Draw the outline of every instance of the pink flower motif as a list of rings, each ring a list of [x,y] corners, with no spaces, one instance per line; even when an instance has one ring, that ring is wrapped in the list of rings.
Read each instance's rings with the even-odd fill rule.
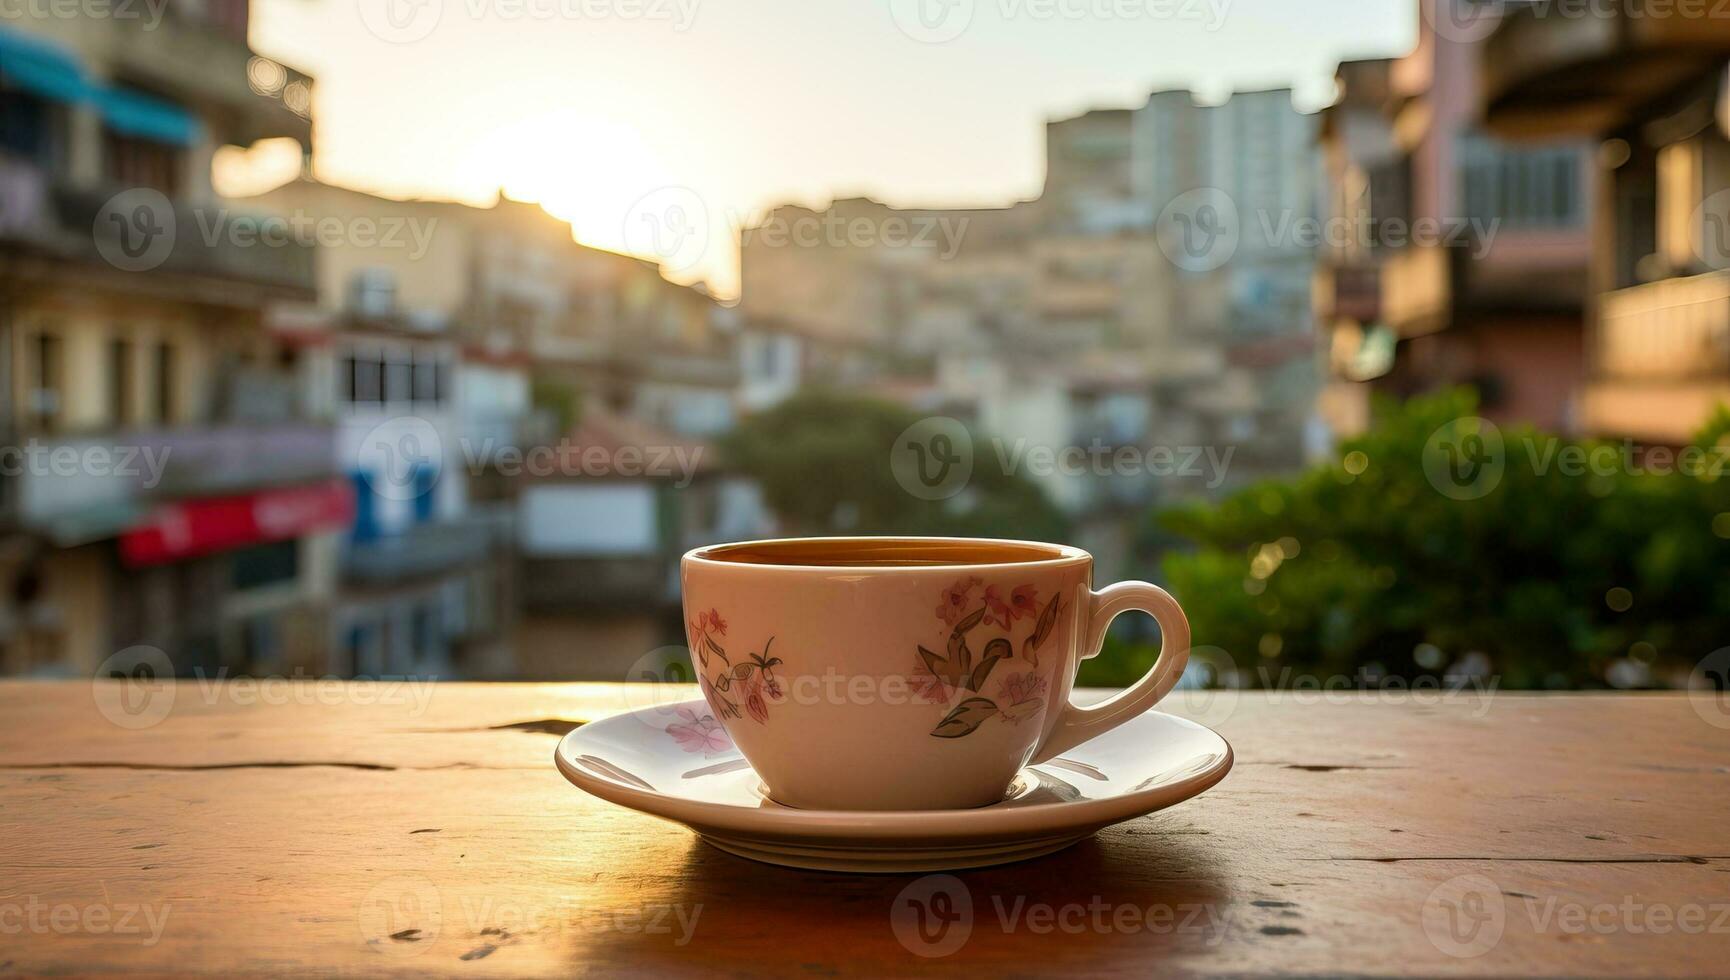
[[[760,675],[752,672],[735,685],[742,695],[746,712],[760,724],[766,724],[768,720],[768,704],[771,699],[780,700],[777,696],[771,695]],[[775,689],[780,690],[777,682]]]
[[[732,744],[724,729],[717,723],[712,715],[699,716],[690,708],[682,708],[678,710],[681,721],[670,724],[666,729],[684,751],[711,756],[730,749]]]
[[[946,625],[953,626],[964,614],[970,602],[971,593],[982,583],[977,576],[958,580],[943,591],[940,603],[936,608],[936,614]]]
[[[1012,705],[1021,704],[1043,696],[1047,688],[1047,681],[1033,672],[1007,674],[1000,685],[999,697]]]
[[[1022,585],[1014,588],[1006,601],[996,585],[987,587],[984,598],[990,613],[988,621],[993,620],[1006,628],[1010,627],[1014,621],[1037,613],[1037,592],[1032,585]]]
[[[712,630],[720,635],[725,636],[727,632],[727,623],[722,618],[718,611],[712,608],[705,616],[705,621]]]
[[[767,705],[762,692],[757,689],[747,694],[745,700],[745,707],[750,716],[760,724],[766,724],[768,719]]]
[[[930,671],[922,661],[913,673],[908,676],[909,685],[915,696],[926,702],[936,704],[947,704],[954,698],[955,687],[946,680]]]
[[[1043,696],[1047,688],[1047,681],[1032,672],[1008,674],[1003,680],[999,687],[1000,712],[1005,721],[1014,725],[1037,714],[1044,704]]]

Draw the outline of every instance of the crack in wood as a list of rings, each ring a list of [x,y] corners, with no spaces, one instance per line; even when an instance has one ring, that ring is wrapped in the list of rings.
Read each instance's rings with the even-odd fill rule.
[[[544,718],[519,722],[488,726],[453,728],[421,728],[403,730],[411,734],[448,734],[502,732],[516,732],[555,735],[561,737],[587,723],[583,721],[555,718]]]
[[[108,762],[67,762],[24,764],[0,764],[0,771],[23,771],[71,769],[112,769],[138,771],[215,771],[253,769],[340,768],[355,770],[392,772],[397,771],[468,770],[531,771],[545,768],[540,766],[490,766],[471,763],[454,763],[425,766],[403,766],[375,763],[336,761],[258,761],[223,763],[185,764]]]
[[[1319,858],[1297,858],[1304,861],[1337,861],[1391,863],[1430,861],[1523,862],[1534,863],[1595,864],[1689,864],[1702,865],[1715,861],[1730,860],[1730,855],[1655,855],[1593,858],[1589,857],[1562,857],[1480,856],[1418,856],[1396,857],[1334,856]]]
[[[1286,764],[1283,768],[1300,771],[1325,773],[1339,771],[1358,771],[1376,769],[1397,769],[1409,767],[1381,766],[1347,765],[1307,764]]]

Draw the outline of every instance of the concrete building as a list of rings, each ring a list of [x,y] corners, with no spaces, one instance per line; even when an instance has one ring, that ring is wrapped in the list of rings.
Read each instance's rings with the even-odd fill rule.
[[[1322,221],[1345,233],[1327,237],[1318,249],[1312,291],[1314,316],[1325,350],[1326,375],[1318,409],[1333,438],[1361,434],[1369,426],[1371,385],[1392,369],[1397,339],[1380,317],[1380,265],[1388,250],[1380,230],[1383,222],[1402,220],[1408,209],[1407,167],[1395,140],[1387,108],[1390,103],[1391,58],[1342,62],[1336,71],[1337,102],[1322,111],[1318,137],[1323,167]]]
[[[517,641],[518,678],[528,680],[625,680],[648,659],[653,670],[682,659],[685,634],[678,583],[679,559],[688,549],[717,542],[766,536],[770,528],[754,483],[726,474],[712,446],[630,418],[591,411],[557,443],[557,463],[524,479],[517,545],[522,553],[524,614]]]
[[[151,29],[129,18],[8,18],[0,28],[0,318],[0,413],[6,445],[21,454],[5,479],[7,538],[0,581],[0,672],[91,672],[116,651],[144,644],[167,653],[176,669],[283,671],[317,667],[335,574],[336,529],[348,523],[354,502],[334,463],[334,432],[300,412],[293,396],[294,354],[280,349],[261,327],[267,306],[315,294],[311,248],[258,248],[253,220],[215,197],[209,171],[216,147],[287,136],[312,152],[311,77],[254,54],[247,45],[247,3],[233,1],[172,11]]]
[[[1676,9],[1667,16],[1645,16],[1634,8],[1608,7],[1585,17],[1539,17],[1540,10],[1513,10],[1488,39],[1476,79],[1480,108],[1488,125],[1511,141],[1590,140],[1598,149],[1583,161],[1592,195],[1584,393],[1580,413],[1581,426],[1595,434],[1667,445],[1686,444],[1717,405],[1730,403],[1730,107],[1725,83],[1730,64],[1730,20]]]
[[[511,676],[515,672],[511,643],[517,617],[514,474],[497,464],[524,450],[532,434],[529,343],[563,314],[566,297],[555,274],[564,248],[575,249],[567,225],[528,205],[506,201],[486,209],[439,201],[397,201],[302,178],[250,199],[249,203],[319,237],[316,302],[273,308],[270,329],[282,344],[303,351],[302,390],[309,412],[336,425],[334,460],[351,483],[357,505],[341,553],[341,592],[332,612],[328,669],[342,675]]]
[[[1485,415],[1495,420],[1531,422],[1557,431],[1576,429],[1583,376],[1582,306],[1597,189],[1589,142],[1573,137],[1512,145],[1497,139],[1479,125],[1479,72],[1485,58],[1482,42],[1436,32],[1430,24],[1472,21],[1444,11],[1421,16],[1417,47],[1390,67],[1386,112],[1405,175],[1406,210],[1379,266],[1379,318],[1396,340],[1392,365],[1372,386],[1400,398],[1462,383],[1477,388]],[[1425,4],[1469,4],[1472,0],[1420,0]],[[1393,229],[1384,222],[1380,233],[1392,237]]]

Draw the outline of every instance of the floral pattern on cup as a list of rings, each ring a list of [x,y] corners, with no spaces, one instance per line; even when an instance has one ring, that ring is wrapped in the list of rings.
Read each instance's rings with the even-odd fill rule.
[[[689,623],[691,647],[698,670],[700,688],[706,701],[721,718],[737,718],[747,714],[759,724],[767,724],[770,705],[785,700],[785,690],[774,670],[783,664],[782,658],[769,656],[774,637],[769,637],[760,653],[753,651],[735,663],[717,637],[726,638],[728,625],[717,609],[699,613],[696,621]]]
[[[1062,606],[1061,594],[1052,594],[1041,607],[1037,590],[1027,583],[1006,590],[973,577],[958,580],[941,592],[935,616],[950,629],[945,654],[939,654],[919,645],[916,669],[909,679],[916,697],[950,708],[930,733],[935,737],[956,738],[971,734],[994,717],[1013,725],[1040,712],[1049,683],[1036,672],[1039,652],[1053,634]],[[988,639],[977,654],[972,645],[981,626],[1004,634]],[[1032,619],[1032,627],[1023,637],[1018,655],[1013,636],[1017,622]],[[1000,664],[1005,666],[995,690],[986,687]],[[1022,660],[1024,669],[1011,671]]]
[[[680,720],[668,725],[665,730],[683,750],[689,753],[700,753],[706,757],[712,757],[732,749],[733,742],[711,713],[699,715],[691,708],[679,708],[678,713]]]

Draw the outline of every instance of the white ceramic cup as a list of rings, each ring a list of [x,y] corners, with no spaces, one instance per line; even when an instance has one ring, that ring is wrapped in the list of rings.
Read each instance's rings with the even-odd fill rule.
[[[1175,686],[1189,657],[1190,631],[1182,609],[1166,591],[1141,581],[1091,590],[1092,556],[1071,546],[958,538],[813,538],[740,543],[696,549],[683,556],[681,578],[692,659],[709,708],[779,803],[807,809],[882,810],[967,808],[998,802],[1022,766],[1047,760],[1150,709]],[[1081,660],[1097,654],[1110,621],[1129,610],[1146,611],[1160,623],[1163,649],[1150,671],[1134,685],[1100,705],[1079,709],[1068,700]]]

